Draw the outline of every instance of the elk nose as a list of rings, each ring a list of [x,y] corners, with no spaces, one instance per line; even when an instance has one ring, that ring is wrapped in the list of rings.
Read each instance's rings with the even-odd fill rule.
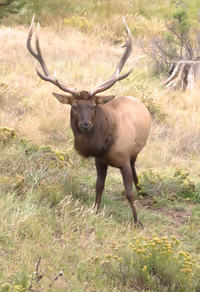
[[[89,130],[91,127],[91,123],[85,122],[81,124],[81,129],[84,130]]]

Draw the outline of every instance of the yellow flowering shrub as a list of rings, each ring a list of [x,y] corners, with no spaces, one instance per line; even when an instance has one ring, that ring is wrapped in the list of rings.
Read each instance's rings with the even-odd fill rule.
[[[0,127],[0,143],[4,145],[5,145],[10,142],[11,142],[18,137],[17,133],[13,130],[6,127]]]
[[[198,202],[200,201],[200,197],[195,190],[195,184],[190,178],[188,173],[184,172],[177,168],[174,173],[170,176],[163,174],[157,173],[152,170],[142,173],[139,177],[139,185],[141,188],[140,192],[141,196],[146,195],[151,197],[155,200],[161,197],[161,196],[166,198],[166,200],[173,201],[179,197],[190,199],[191,201]]]
[[[105,269],[106,273],[110,273],[116,277],[124,283],[125,282],[131,285],[131,282],[138,283],[142,282],[146,288],[151,289],[151,287],[157,287],[157,289],[168,289],[164,291],[171,291],[173,286],[173,291],[200,291],[200,282],[199,278],[200,272],[200,267],[195,259],[189,253],[180,250],[181,246],[180,241],[173,235],[170,239],[164,236],[160,238],[155,233],[152,238],[141,236],[133,237],[131,241],[128,245],[125,244],[111,243],[110,248],[110,252],[104,255],[92,256],[87,260],[87,269],[93,271],[94,269],[94,264],[101,268]]]
[[[89,31],[92,27],[92,25],[90,21],[86,18],[81,16],[73,16],[70,18],[65,18],[64,21],[67,26],[80,29],[80,30],[86,32],[84,31]]]

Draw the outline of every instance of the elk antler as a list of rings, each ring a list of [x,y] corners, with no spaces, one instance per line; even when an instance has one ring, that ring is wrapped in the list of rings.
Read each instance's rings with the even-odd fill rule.
[[[35,58],[40,64],[42,69],[44,73],[44,75],[39,71],[36,65],[35,64],[37,74],[38,74],[40,78],[46,81],[48,81],[59,87],[62,90],[71,94],[75,94],[76,90],[67,86],[62,83],[58,81],[55,71],[54,76],[51,75],[42,56],[42,55],[39,42],[39,22],[38,25],[36,36],[36,49],[37,53],[32,49],[31,42],[35,23],[34,22],[34,14],[33,16],[29,32],[27,39],[27,48],[29,51]],[[98,86],[89,92],[88,93],[90,97],[91,97],[100,92],[102,92],[108,89],[113,86],[116,82],[121,80],[127,77],[131,72],[133,68],[126,73],[120,76],[119,75],[124,65],[132,51],[132,40],[129,28],[128,27],[124,18],[123,16],[123,19],[127,32],[126,44],[122,47],[126,47],[126,49],[114,73],[109,79]]]
[[[101,84],[94,89],[89,92],[89,95],[92,96],[100,92],[102,92],[108,89],[113,86],[116,82],[121,80],[125,78],[131,73],[133,68],[126,73],[120,76],[119,75],[125,63],[130,55],[132,51],[132,40],[131,36],[130,31],[127,25],[124,16],[123,19],[127,32],[126,44],[121,47],[126,47],[126,49],[122,57],[121,58],[116,70],[115,71],[113,75],[106,81]]]
[[[36,65],[35,64],[37,74],[38,74],[40,78],[46,81],[48,81],[59,87],[60,89],[64,91],[72,94],[75,93],[75,89],[69,87],[58,81],[56,74],[53,76],[50,74],[42,55],[39,42],[39,22],[38,25],[36,36],[36,47],[37,53],[34,51],[31,45],[31,43],[34,27],[35,23],[34,22],[34,14],[33,16],[29,32],[27,39],[27,48],[32,55],[33,55],[40,64],[42,68],[45,75],[42,74],[38,69]]]

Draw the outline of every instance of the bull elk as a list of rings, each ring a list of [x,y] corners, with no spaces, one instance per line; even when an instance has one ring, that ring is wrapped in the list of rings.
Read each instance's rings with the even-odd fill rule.
[[[126,196],[130,204],[133,214],[135,223],[138,222],[136,209],[134,203],[134,196],[132,188],[133,181],[137,190],[140,190],[137,176],[135,168],[135,164],[137,156],[146,144],[150,130],[151,120],[150,114],[145,105],[135,98],[128,96],[122,96],[116,97],[107,95],[103,96],[97,94],[111,88],[116,82],[125,78],[131,73],[132,69],[128,72],[122,75],[119,74],[132,51],[132,40],[129,29],[124,18],[123,19],[127,32],[126,43],[124,46],[126,48],[114,73],[110,78],[95,88],[89,91],[79,91],[69,87],[59,81],[56,75],[51,75],[42,56],[39,41],[39,23],[36,35],[36,53],[32,48],[31,43],[34,27],[34,15],[33,17],[27,40],[27,48],[40,64],[43,71],[42,74],[36,66],[36,71],[40,78],[44,80],[52,83],[68,94],[53,93],[60,103],[71,105],[70,120],[71,126],[74,136],[74,145],[76,150],[84,157],[94,157],[97,171],[96,193],[95,206],[98,212],[106,178],[108,166],[119,168],[121,172],[124,184]]]

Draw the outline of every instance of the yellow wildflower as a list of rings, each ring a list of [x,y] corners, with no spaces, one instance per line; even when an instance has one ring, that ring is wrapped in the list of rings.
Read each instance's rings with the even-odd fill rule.
[[[143,274],[147,269],[147,266],[145,265],[142,270]]]

